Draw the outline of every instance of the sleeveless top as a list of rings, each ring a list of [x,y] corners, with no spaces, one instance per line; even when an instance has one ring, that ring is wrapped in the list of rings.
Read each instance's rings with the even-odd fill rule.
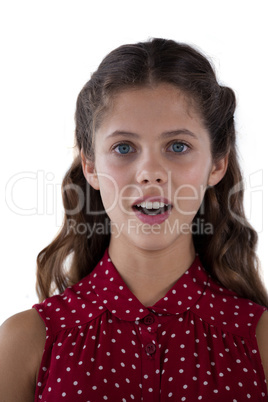
[[[267,386],[255,334],[257,323],[266,308],[238,296],[215,281],[202,266],[197,255],[191,266],[161,300],[151,307],[145,307],[132,293],[122,279],[109,257],[107,248],[102,259],[89,275],[73,286],[67,288],[63,294],[50,297],[42,303],[33,306],[46,324],[47,337],[35,394],[35,401],[50,402],[99,402],[103,401],[118,402],[144,401],[145,402],[210,401],[224,402],[267,401]]]

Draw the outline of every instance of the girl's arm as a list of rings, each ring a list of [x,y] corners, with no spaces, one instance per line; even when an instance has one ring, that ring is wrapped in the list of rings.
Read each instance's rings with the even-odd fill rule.
[[[268,313],[267,311],[262,314],[262,315],[259,321],[256,329],[256,333],[257,341],[262,361],[267,383],[268,385]]]
[[[33,309],[15,315],[8,319],[0,328],[0,398],[1,402],[34,402],[34,397],[37,377],[40,366],[45,343],[46,335],[45,327],[43,322],[36,311]]]

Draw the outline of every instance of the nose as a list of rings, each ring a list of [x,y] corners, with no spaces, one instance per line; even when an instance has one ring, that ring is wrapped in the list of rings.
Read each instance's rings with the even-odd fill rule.
[[[136,175],[136,179],[139,184],[163,184],[167,183],[168,175],[166,170],[159,160],[152,160],[151,158],[143,161],[140,161],[138,170]]]

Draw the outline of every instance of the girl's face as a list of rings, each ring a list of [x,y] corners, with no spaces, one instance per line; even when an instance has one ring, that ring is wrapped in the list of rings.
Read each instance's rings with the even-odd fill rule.
[[[142,249],[157,250],[192,241],[191,223],[201,204],[207,186],[217,184],[225,173],[227,165],[227,157],[214,164],[211,153],[209,134],[197,112],[184,94],[175,87],[167,84],[162,84],[154,88],[144,88],[124,91],[115,96],[111,106],[96,134],[94,166],[86,161],[82,153],[84,173],[90,184],[100,192],[105,209],[111,221],[111,240],[122,245],[132,245]]]

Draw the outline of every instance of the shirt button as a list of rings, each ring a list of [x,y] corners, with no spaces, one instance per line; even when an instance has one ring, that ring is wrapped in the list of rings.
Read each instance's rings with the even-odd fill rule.
[[[149,315],[145,317],[144,320],[143,320],[146,325],[150,325],[154,323],[155,320],[153,316],[151,315]]]
[[[154,354],[156,350],[156,346],[152,343],[150,343],[146,345],[145,349],[146,353],[148,353],[150,355]]]

